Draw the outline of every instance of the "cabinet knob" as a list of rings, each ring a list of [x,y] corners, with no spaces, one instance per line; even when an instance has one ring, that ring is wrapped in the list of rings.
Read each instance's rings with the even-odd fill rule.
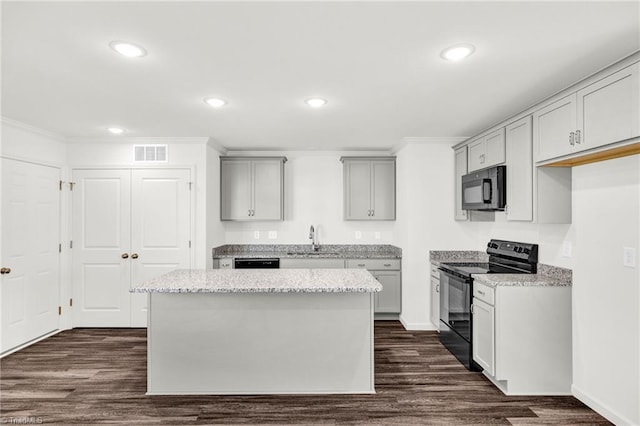
[[[9,268],[3,267],[1,268],[0,269],[0,274],[4,275],[5,274],[9,274],[11,273],[11,269]]]
[[[127,259],[129,256],[129,254],[127,253],[123,253],[121,256],[122,259]]]
[[[132,259],[137,259],[139,257],[137,253],[133,253],[131,256]]]

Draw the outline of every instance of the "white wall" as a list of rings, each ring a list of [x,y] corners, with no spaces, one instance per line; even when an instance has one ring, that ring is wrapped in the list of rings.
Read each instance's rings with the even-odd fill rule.
[[[182,142],[172,143],[165,139],[155,142],[151,140],[146,143],[168,143],[169,161],[166,166],[187,167],[194,167],[193,186],[194,195],[195,233],[193,242],[194,254],[194,264],[196,268],[206,268],[210,250],[207,246],[207,147],[205,141],[192,143]],[[70,168],[79,167],[102,167],[116,166],[136,167],[141,165],[133,163],[132,147],[134,143],[115,143],[79,143],[69,144],[68,149],[67,162]]]
[[[288,160],[285,165],[285,220],[281,222],[222,222],[225,232],[225,243],[230,244],[306,244],[311,242],[308,238],[310,225],[313,224],[318,234],[320,244],[393,244],[393,239],[394,221],[367,222],[343,220],[343,193],[342,164],[339,160],[342,155],[367,155],[372,153],[362,152],[353,153],[339,152],[290,152],[240,153],[244,155],[286,156]],[[268,239],[268,231],[277,231],[277,239]],[[356,239],[355,231],[361,231],[361,239]],[[260,235],[259,239],[254,238],[254,231],[259,231]],[[375,231],[380,232],[380,240],[375,239]],[[374,155],[390,155],[378,152]]]
[[[220,220],[220,163],[219,159],[220,153],[217,149],[207,144],[206,151],[206,161],[207,165],[206,176],[206,236],[206,269],[212,268],[212,257],[211,248],[225,244],[225,230]]]
[[[640,246],[640,155],[628,157],[573,168],[573,195],[576,242],[573,293],[573,391],[576,396],[617,424],[640,424],[640,277],[637,251]],[[623,247],[636,248],[636,268],[623,267]]]

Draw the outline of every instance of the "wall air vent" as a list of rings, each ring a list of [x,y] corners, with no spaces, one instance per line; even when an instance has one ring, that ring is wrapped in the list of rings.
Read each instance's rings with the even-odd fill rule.
[[[168,145],[133,145],[133,154],[135,163],[168,163]]]

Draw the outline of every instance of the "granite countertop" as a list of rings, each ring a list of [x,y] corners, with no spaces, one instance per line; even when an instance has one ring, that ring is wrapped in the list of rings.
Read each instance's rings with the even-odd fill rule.
[[[474,281],[487,285],[491,287],[502,286],[572,286],[572,271],[569,269],[538,263],[538,274],[472,274]],[[488,262],[488,255],[480,251],[430,251],[430,262],[439,266],[444,262],[450,263],[463,262]]]
[[[212,253],[214,259],[234,257],[252,258],[261,257],[290,258],[334,258],[338,259],[379,258],[402,258],[402,249],[391,245],[370,245],[366,244],[354,245],[320,245],[319,251],[311,251],[311,244],[298,244],[294,245],[286,244],[274,244],[270,245],[262,244],[251,244],[237,245],[225,245],[213,248]]]
[[[211,270],[176,270],[135,286],[129,291],[137,293],[285,293],[291,292],[300,293],[355,293],[378,292],[382,290],[382,286],[368,271],[361,269],[215,269]]]
[[[432,250],[428,253],[430,254],[429,261],[437,266],[444,262],[450,263],[473,262],[488,262],[488,257],[487,253],[480,251],[460,251],[446,250],[448,251],[440,250]]]

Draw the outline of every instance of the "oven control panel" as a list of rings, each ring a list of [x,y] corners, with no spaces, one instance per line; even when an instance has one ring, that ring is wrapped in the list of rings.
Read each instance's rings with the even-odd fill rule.
[[[496,255],[510,257],[524,260],[528,262],[537,262],[538,258],[538,245],[534,244],[492,239],[487,245],[487,253],[491,255]]]

